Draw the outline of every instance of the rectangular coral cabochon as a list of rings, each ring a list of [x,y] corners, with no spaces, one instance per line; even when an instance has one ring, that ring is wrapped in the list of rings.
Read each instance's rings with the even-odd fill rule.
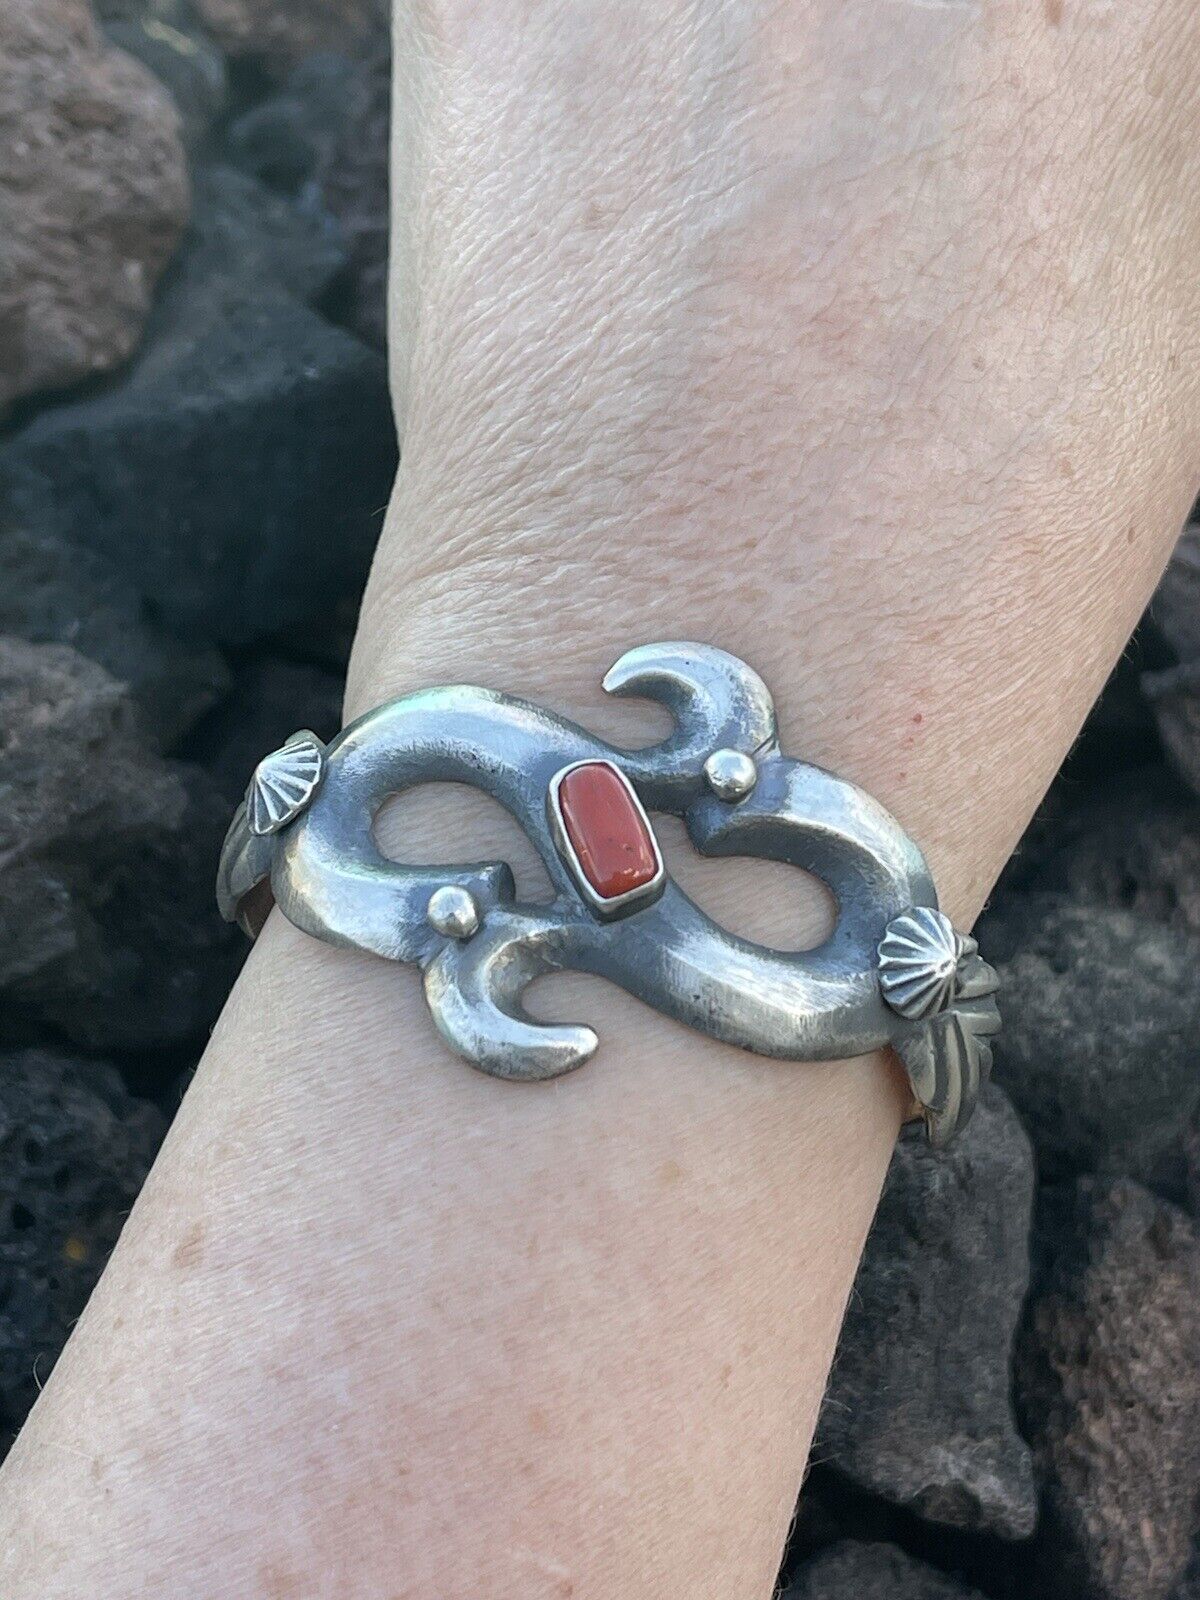
[[[556,800],[563,830],[577,858],[580,869],[594,893],[602,900],[616,900],[650,884],[658,873],[660,860],[656,841],[625,777],[607,761],[586,762],[567,771],[559,781]]]

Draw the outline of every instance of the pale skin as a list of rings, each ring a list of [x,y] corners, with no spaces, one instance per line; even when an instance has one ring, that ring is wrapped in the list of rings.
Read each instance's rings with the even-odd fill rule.
[[[604,704],[598,679],[626,646],[662,638],[706,639],[745,656],[775,689],[785,748],[871,789],[924,847],[954,920],[969,926],[1140,612],[1198,484],[1199,140],[1193,112],[1200,16],[1191,0],[814,0],[590,5],[583,0],[410,0],[398,10],[393,380],[405,456],[355,648],[347,714],[414,687],[458,679],[520,692],[631,742],[662,727],[648,708]],[[275,915],[251,958],[104,1279],[0,1476],[0,1589],[8,1600],[477,1600],[762,1600],[771,1592],[845,1300],[903,1109],[900,1074],[882,1058],[818,1066],[768,1063],[708,1042],[594,980],[555,979],[540,1007],[599,1027],[601,1052],[575,1076],[544,1087],[500,1084],[447,1055],[428,1022],[415,972],[310,942]],[[737,930],[785,944],[816,936],[828,910],[781,866],[698,860],[666,829],[669,863],[707,909]],[[416,860],[509,857],[530,882],[528,844],[486,805],[428,792],[387,822],[394,853]]]

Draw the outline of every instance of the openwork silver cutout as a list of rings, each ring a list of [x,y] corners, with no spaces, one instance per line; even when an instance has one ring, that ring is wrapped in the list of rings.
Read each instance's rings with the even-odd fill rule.
[[[674,731],[653,747],[625,752],[534,705],[478,687],[452,686],[419,692],[365,714],[326,746],[305,730],[259,764],[225,841],[217,884],[221,912],[253,932],[249,895],[267,882],[284,915],[300,929],[326,941],[421,966],[429,1009],[448,1045],[479,1069],[504,1079],[543,1080],[571,1071],[592,1056],[599,1039],[589,1026],[537,1023],[522,1009],[522,992],[536,976],[565,967],[600,974],[670,1016],[722,1041],[789,1061],[849,1058],[892,1044],[903,1061],[932,1142],[941,1146],[965,1123],[991,1066],[990,1036],[999,1029],[995,973],[941,912],[925,858],[892,817],[857,786],[779,752],[773,700],[761,679],[741,660],[713,646],[664,642],[623,654],[603,681],[608,693],[658,700],[674,715]],[[775,858],[814,874],[829,886],[838,904],[837,927],[821,947],[800,953],[775,951],[735,936],[714,923],[669,877],[649,818],[656,811],[680,816],[702,855]],[[519,904],[509,866],[499,862],[436,868],[400,864],[382,856],[373,836],[374,815],[387,797],[422,783],[475,785],[503,803],[535,843],[556,890],[551,905]]]

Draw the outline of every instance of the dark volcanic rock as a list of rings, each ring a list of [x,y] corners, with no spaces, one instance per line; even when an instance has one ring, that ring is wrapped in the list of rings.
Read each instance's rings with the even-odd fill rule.
[[[229,687],[229,674],[221,655],[211,648],[192,647],[175,640],[144,617],[141,604],[132,587],[92,552],[50,535],[15,530],[0,533],[0,566],[5,578],[0,590],[0,632],[37,643],[67,643],[130,687],[139,708],[147,738],[157,749],[168,749],[216,704]]]
[[[327,205],[345,227],[350,247],[348,326],[378,349],[385,348],[389,241],[389,137],[391,102],[391,59],[384,49],[363,65],[353,80],[341,138],[328,155],[318,180]]]
[[[1143,679],[1143,689],[1153,709],[1161,739],[1172,764],[1193,792],[1200,793],[1200,658],[1157,673],[1146,674]]]
[[[171,282],[190,289],[205,288],[200,304],[212,299],[232,310],[254,289],[269,298],[281,293],[306,303],[318,300],[346,267],[348,256],[344,232],[334,217],[314,202],[299,205],[264,186],[248,174],[226,165],[205,169],[195,180],[195,214],[186,252]]]
[[[342,55],[318,53],[300,62],[277,92],[250,108],[233,122],[226,134],[226,147],[232,160],[263,182],[292,193],[301,187],[328,158],[346,123],[348,106],[356,102],[359,68]]]
[[[1159,665],[1163,653],[1156,641],[1139,632],[1126,647],[1090,712],[1064,766],[1071,782],[1076,784],[1094,777],[1111,782],[1120,770],[1155,760],[1157,743],[1153,717],[1142,690],[1142,676],[1152,660]]]
[[[1184,529],[1167,569],[1152,600],[1149,614],[1179,662],[1200,661],[1200,524],[1191,523]]]
[[[779,1600],[981,1600],[976,1590],[916,1560],[890,1544],[845,1542],[820,1553],[803,1567]]]
[[[199,146],[224,111],[229,91],[224,57],[200,25],[186,0],[141,0],[123,5],[113,0],[100,8],[102,17],[111,12],[105,30],[111,41],[146,66],[168,89],[180,115],[185,143],[190,147]]]
[[[1200,934],[1200,804],[1162,767],[1122,782],[1115,791],[1085,803],[1057,822],[1055,841],[1045,849],[1035,884],[1040,888],[1067,891],[1073,899],[1128,910],[1144,918]]]
[[[214,1021],[242,953],[211,905],[213,868],[229,808],[199,771],[163,761],[142,746],[136,710],[125,687],[68,647],[0,639],[0,794],[0,993],[11,1012],[53,1025],[90,1048],[139,1050],[195,1042]]]
[[[902,1141],[896,1151],[851,1299],[818,1431],[818,1456],[873,1493],[935,1521],[1020,1539],[1033,1531],[1036,1498],[1028,1450],[1016,1430],[1009,1395],[1012,1340],[1029,1279],[1028,1237],[1033,1187],[1033,1163],[1028,1138],[1003,1094],[988,1089],[964,1135],[942,1154],[915,1139]]]
[[[1192,1560],[1188,1572],[1180,1586],[1174,1592],[1171,1600],[1200,1600],[1200,1542],[1194,1551]]]
[[[0,1055],[0,1427],[9,1432],[19,1426],[47,1376],[105,1262],[152,1161],[163,1132],[162,1118],[150,1105],[129,1096],[113,1068],[44,1051],[30,1050]]]
[[[1200,523],[1187,525],[1151,604],[1150,618],[1178,665],[1144,675],[1142,688],[1152,707],[1162,741],[1175,768],[1194,792],[1200,793]]]
[[[256,764],[301,727],[310,729],[326,742],[340,730],[345,678],[313,665],[267,657],[255,662],[239,675],[233,694],[198,730],[188,750],[188,756],[203,765],[231,806],[241,800]]]
[[[1194,978],[1200,967],[1200,940],[1122,911],[1080,904],[1055,894],[1013,894],[985,917],[979,941],[1000,970],[1003,1029],[996,1042],[995,1079],[1008,1091],[1032,1136],[1043,1176],[1056,1177],[1087,1171],[1157,1178],[1160,1162],[1177,1148],[1200,1098],[1200,989]]]
[[[86,0],[39,0],[0,6],[0,410],[18,397],[65,386],[114,367],[127,357],[138,340],[156,279],[176,247],[188,212],[187,179],[175,108],[158,82],[129,56],[105,44]]]
[[[300,59],[320,50],[356,51],[366,47],[371,41],[387,34],[387,0],[195,0],[201,16],[223,47],[232,55],[256,57],[277,74],[283,74]]]
[[[237,642],[326,616],[364,581],[393,474],[396,450],[383,360],[316,314],[298,297],[319,293],[343,259],[322,218],[306,218],[243,175],[226,171],[198,188],[198,225],[188,250],[155,312],[144,349],[121,384],[38,416],[0,451],[0,483],[14,524],[58,534],[103,553],[169,625],[199,636]]]
[[[1039,1217],[1039,1257],[1045,1265],[1021,1343],[1018,1371],[1018,1403],[1044,1485],[1044,1514],[1038,1549],[1050,1594],[1100,1600],[1165,1600],[1186,1572],[1200,1512],[1196,1493],[1200,1484],[1200,1236],[1182,1212],[1131,1182],[1083,1179],[1073,1191],[1049,1197]]]
[[[1200,1220],[1200,1117],[1197,1117],[1185,1132],[1183,1142],[1184,1178],[1184,1188],[1186,1203],[1193,1217]]]

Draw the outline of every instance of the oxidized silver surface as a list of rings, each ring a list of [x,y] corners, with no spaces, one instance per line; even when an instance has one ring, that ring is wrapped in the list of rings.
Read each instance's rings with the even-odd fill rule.
[[[538,1023],[522,1009],[523,989],[542,973],[567,967],[602,975],[659,1010],[713,1037],[767,1056],[791,1060],[850,1058],[891,1044],[903,1060],[932,1141],[943,1145],[966,1120],[991,1065],[989,1038],[999,1028],[995,973],[938,910],[935,889],[922,853],[885,810],[855,785],[779,752],[772,698],[760,677],[736,657],[708,645],[664,642],[623,654],[603,682],[608,693],[658,700],[674,715],[674,731],[656,746],[625,752],[536,706],[486,689],[458,685],[422,691],[367,713],[324,747],[307,731],[261,763],[224,844],[217,887],[222,914],[236,920],[248,893],[266,879],[283,912],[298,928],[329,942],[421,966],[431,1014],[450,1047],[482,1070],[506,1079],[547,1080],[582,1065],[598,1047],[597,1035],[587,1026]],[[568,767],[598,760],[623,772],[644,812],[681,816],[696,849],[707,856],[751,856],[785,861],[824,880],[838,902],[837,926],[821,947],[798,953],[774,951],[728,933],[696,906],[664,871],[618,918],[596,902],[565,852],[548,798]],[[555,888],[551,905],[519,904],[507,864],[415,867],[384,858],[373,837],[374,815],[389,795],[438,781],[471,784],[499,800],[532,838]]]

